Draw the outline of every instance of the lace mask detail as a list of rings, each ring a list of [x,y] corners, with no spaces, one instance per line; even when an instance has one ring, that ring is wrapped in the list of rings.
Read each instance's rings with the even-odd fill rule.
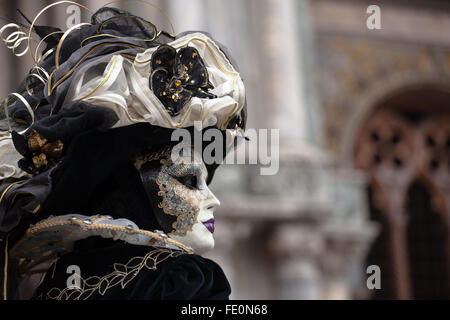
[[[162,201],[158,205],[164,212],[166,214],[176,216],[177,220],[172,224],[173,230],[169,235],[185,236],[187,232],[192,230],[193,225],[197,222],[199,211],[199,207],[196,203],[196,197],[193,191],[191,195],[190,193],[176,177],[184,177],[188,175],[195,175],[195,168],[191,166],[187,166],[185,163],[175,164],[169,158],[161,159],[162,166],[157,177],[156,182],[159,187],[158,195],[162,197]]]

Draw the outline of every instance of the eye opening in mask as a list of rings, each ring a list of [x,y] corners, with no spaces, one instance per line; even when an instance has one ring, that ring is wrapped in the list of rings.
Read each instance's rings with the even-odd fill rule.
[[[185,174],[174,178],[176,178],[181,184],[182,184],[193,190],[198,189],[198,179],[196,174]]]

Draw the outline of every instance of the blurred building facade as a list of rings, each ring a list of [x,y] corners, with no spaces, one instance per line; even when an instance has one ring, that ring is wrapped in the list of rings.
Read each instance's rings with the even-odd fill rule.
[[[159,9],[134,1],[118,1],[112,4],[146,17],[161,28],[168,29],[170,24],[161,12],[166,12],[178,33],[185,30],[205,30],[230,49],[246,85],[250,128],[280,129],[280,168],[275,176],[260,175],[261,165],[224,165],[218,169],[212,188],[223,204],[216,212],[216,249],[208,255],[220,264],[230,279],[234,299],[450,298],[449,212],[450,196],[450,127],[449,123],[450,80],[450,22],[450,8],[442,1],[260,0],[152,0]],[[3,46],[0,51],[3,70],[0,80],[2,97],[14,89],[31,64],[29,57],[16,58]],[[19,7],[30,18],[53,1],[0,1],[2,17],[13,21],[23,21],[14,10]],[[367,7],[375,2],[381,9],[381,30],[370,30],[366,27]],[[66,5],[61,5],[42,17],[42,22],[65,27]],[[381,272],[381,290],[369,290],[366,285],[368,265],[379,265]],[[94,11],[109,1],[79,1]],[[83,21],[89,14],[82,13]]]
[[[433,298],[450,299],[449,280],[449,195],[450,148],[449,121],[449,49],[450,7],[443,1],[400,1],[378,2],[381,12],[381,30],[362,29],[360,16],[370,3],[362,1],[313,1],[319,81],[327,148],[339,156],[339,166],[357,168],[367,173],[368,180],[369,210],[371,219],[379,223],[380,231],[369,252],[366,264],[378,264],[381,269],[382,290],[374,290],[371,297],[408,299]]]

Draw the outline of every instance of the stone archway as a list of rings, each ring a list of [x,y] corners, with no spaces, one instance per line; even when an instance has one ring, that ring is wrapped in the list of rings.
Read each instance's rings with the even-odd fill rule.
[[[440,281],[449,282],[450,274],[449,236],[450,198],[450,107],[450,92],[447,88],[426,83],[417,84],[393,91],[373,105],[360,113],[359,129],[354,133],[351,164],[367,173],[370,178],[372,217],[382,225],[382,231],[374,246],[380,241],[387,244],[384,254],[388,261],[387,269],[391,271],[387,281],[391,281],[392,292],[378,297],[406,299],[417,297],[427,297],[428,293],[422,294],[416,291],[420,289],[419,281],[415,277],[427,275],[426,267],[419,269],[416,257],[422,256],[417,251],[420,246],[415,244],[420,235],[413,233],[419,230],[415,224],[418,216],[423,216],[421,210],[427,212],[421,221],[428,221],[432,213],[436,212],[439,217],[434,223],[434,227],[425,232],[431,233],[442,227],[443,234],[441,238],[442,250],[436,253],[440,264],[436,270],[444,270]],[[411,206],[411,197],[424,197],[416,203],[431,203],[421,209]],[[447,283],[440,292],[441,298],[450,298],[450,283]],[[425,192],[411,193],[418,182]],[[373,262],[378,258],[369,255]],[[428,275],[433,276],[430,268]],[[428,239],[426,235],[421,239]]]
[[[361,99],[358,101],[353,109],[354,111],[348,121],[343,131],[343,136],[338,157],[340,164],[344,167],[354,167],[354,150],[356,142],[356,138],[362,126],[376,108],[385,101],[400,94],[419,89],[426,90],[432,88],[439,91],[446,92],[450,92],[450,77],[442,77],[433,75],[425,76],[422,74],[414,72],[395,73],[387,78],[373,84],[369,90],[363,94]]]

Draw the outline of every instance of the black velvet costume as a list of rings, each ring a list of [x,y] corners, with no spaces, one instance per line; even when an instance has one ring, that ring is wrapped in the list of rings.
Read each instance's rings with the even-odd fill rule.
[[[50,267],[43,282],[35,295],[35,299],[206,299],[227,299],[231,291],[229,284],[221,268],[214,262],[195,254],[189,254],[174,250],[143,246],[132,245],[121,241],[108,240],[97,237],[92,237],[78,242],[73,252],[58,259],[55,266]],[[127,218],[136,223],[143,230],[161,230],[153,214],[138,172],[129,160],[137,151],[149,145],[156,150],[163,145],[149,140],[149,137],[157,137],[166,143],[166,136],[172,131],[161,128],[155,128],[148,124],[137,124],[130,126],[112,129],[102,132],[96,130],[79,135],[71,144],[67,157],[54,172],[52,177],[53,189],[43,206],[42,212],[75,212],[83,214],[96,214],[107,213],[114,218]],[[55,295],[53,288],[65,289],[68,276],[66,270],[69,265],[78,265],[82,271],[81,277],[85,279],[96,276],[101,278],[108,277],[103,286],[111,286],[111,289],[105,290],[100,285],[82,295],[78,290],[62,294]],[[161,256],[151,265],[140,268],[134,278],[124,286],[121,277],[116,284],[111,282],[115,264],[126,264],[130,259],[160,252]],[[127,276],[131,277],[136,270],[127,270]],[[92,145],[100,145],[102,148],[93,148]]]
[[[114,299],[133,300],[152,299],[156,300],[213,299],[228,299],[231,291],[229,284],[221,268],[214,262],[195,254],[186,254],[178,251],[151,247],[132,245],[119,241],[92,238],[78,242],[73,252],[61,257],[54,266],[50,267],[36,294],[34,299],[55,299],[59,300],[74,299],[82,299],[109,300]],[[82,271],[81,276],[83,280],[89,279],[81,286],[83,290],[69,290],[63,291],[67,286],[66,282],[68,277],[66,270],[69,265],[78,265]],[[124,267],[128,262],[128,268]]]
[[[129,160],[140,150],[149,145],[156,150],[167,143],[167,135],[172,131],[164,128],[155,128],[148,124],[137,124],[130,126],[112,129],[102,132],[96,130],[79,135],[71,144],[67,157],[53,173],[53,189],[43,206],[42,212],[75,212],[83,214],[96,214],[107,213],[114,218],[127,218],[136,223],[143,230],[162,230],[154,216],[138,172]],[[83,295],[67,294],[55,295],[60,299],[227,299],[231,291],[229,284],[221,268],[214,262],[195,254],[188,254],[173,250],[144,246],[131,245],[121,241],[106,240],[98,237],[93,237],[78,242],[74,251],[60,258],[56,264],[56,268],[50,267],[43,282],[35,295],[35,299],[51,299],[56,297],[50,291],[54,288],[65,289],[68,276],[66,270],[69,265],[78,265],[82,271],[82,279],[96,276],[101,278],[106,277],[109,283],[115,264],[126,264],[131,258],[144,257],[150,253],[162,252],[162,255],[154,265],[155,269],[144,267],[139,270],[135,278],[122,288],[122,282],[103,292],[100,286],[90,295],[90,291]],[[154,141],[149,141],[149,137],[158,137],[160,144]],[[93,148],[92,145],[100,145],[102,148]]]

